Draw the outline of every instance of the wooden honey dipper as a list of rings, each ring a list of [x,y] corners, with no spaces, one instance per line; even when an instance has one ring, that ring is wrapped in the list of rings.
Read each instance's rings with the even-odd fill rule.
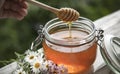
[[[56,14],[60,20],[61,19],[63,21],[67,22],[71,22],[77,20],[78,19],[80,15],[78,14],[80,13],[75,10],[71,8],[64,8],[58,9],[47,5],[42,3],[35,0],[28,0],[26,1],[34,5],[38,6],[42,8],[50,11]]]

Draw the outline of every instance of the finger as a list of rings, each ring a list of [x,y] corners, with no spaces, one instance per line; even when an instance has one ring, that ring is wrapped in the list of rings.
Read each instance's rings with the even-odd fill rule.
[[[16,11],[20,9],[21,8],[17,3],[9,1],[6,1],[3,7],[4,9],[9,10],[10,9]]]
[[[19,20],[23,19],[25,17],[23,16],[19,13],[11,10],[5,10],[3,16],[3,18],[15,18]]]
[[[28,5],[26,1],[24,0],[15,0],[14,2],[22,7],[27,9],[28,7]]]
[[[25,0],[24,2],[19,3],[20,6],[27,9],[28,8],[28,4]]]
[[[13,5],[12,10],[13,11],[17,12],[18,13],[22,16],[26,16],[27,14],[27,9],[23,8],[18,7],[20,6]],[[15,8],[15,6],[16,6],[16,7]]]
[[[10,5],[11,7],[9,8],[14,11],[21,12],[22,11],[22,12],[25,11],[24,13],[26,13],[27,9],[22,7],[21,6],[15,3],[15,4],[12,4]],[[26,11],[25,10],[26,10]]]
[[[18,20],[22,20],[24,18],[23,14],[16,12],[14,12],[12,16],[10,17],[15,18]]]
[[[14,4],[10,6],[12,7],[10,9],[14,11],[20,11],[18,10],[22,9],[18,4]]]
[[[21,9],[17,12],[22,16],[26,16],[27,14],[27,10],[23,8],[24,9]]]
[[[22,2],[26,0],[24,0],[13,0],[16,2]]]

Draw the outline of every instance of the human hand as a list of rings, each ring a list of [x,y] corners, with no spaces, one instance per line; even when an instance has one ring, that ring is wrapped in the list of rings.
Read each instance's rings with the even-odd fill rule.
[[[27,14],[27,4],[25,0],[1,0],[0,3],[0,7],[1,5],[0,10],[0,18],[15,18],[19,20],[22,20]],[[4,1],[4,2],[3,3],[3,1]]]

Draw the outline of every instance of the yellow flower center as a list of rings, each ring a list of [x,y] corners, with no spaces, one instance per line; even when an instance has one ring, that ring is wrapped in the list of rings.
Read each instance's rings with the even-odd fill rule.
[[[35,56],[30,56],[30,59],[33,59],[34,57]]]
[[[40,63],[35,63],[34,67],[35,65],[35,68],[39,68],[40,67]]]
[[[22,74],[20,71],[19,74]]]
[[[48,68],[49,67],[47,63],[46,68]]]

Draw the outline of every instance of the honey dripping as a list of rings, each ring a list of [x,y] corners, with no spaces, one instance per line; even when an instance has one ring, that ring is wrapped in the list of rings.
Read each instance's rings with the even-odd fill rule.
[[[72,30],[71,32],[72,28],[72,22],[67,22],[67,23],[69,30],[69,37],[67,38],[72,39]],[[72,54],[72,48],[70,48],[71,52]]]

